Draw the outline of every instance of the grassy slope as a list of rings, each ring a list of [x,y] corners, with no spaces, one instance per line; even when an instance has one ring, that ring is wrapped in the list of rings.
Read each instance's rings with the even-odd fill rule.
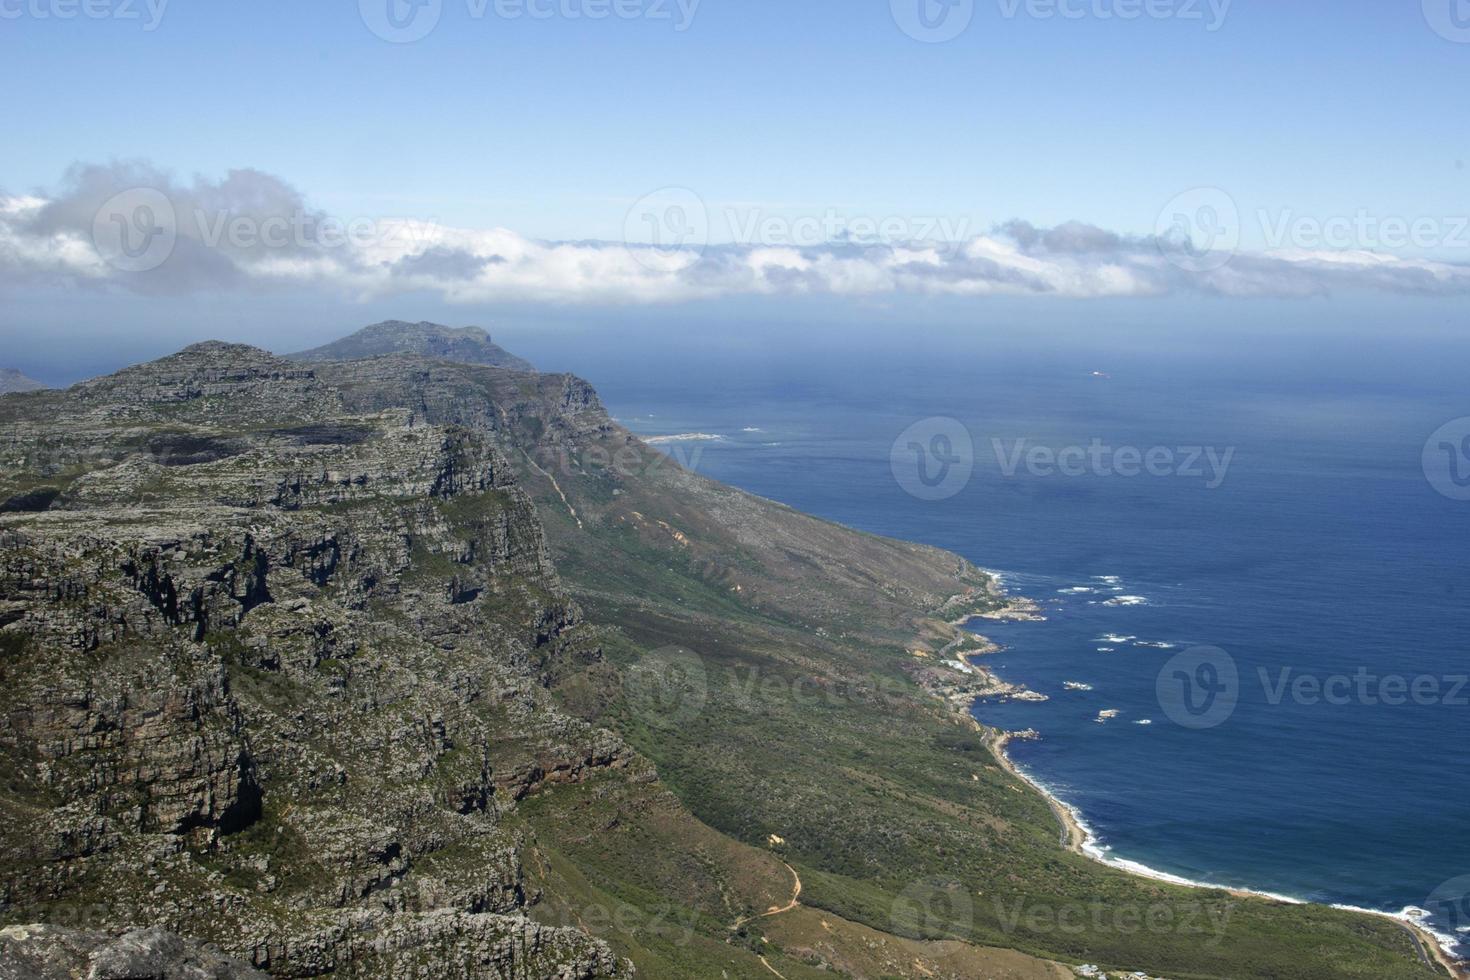
[[[573,709],[624,734],[657,764],[663,779],[707,825],[756,848],[782,838],[780,855],[796,867],[804,880],[803,904],[840,915],[848,921],[915,938],[959,940],[1179,978],[1410,978],[1436,975],[1418,961],[1407,933],[1394,924],[1317,906],[1242,899],[1133,878],[1061,850],[1056,825],[1044,801],[994,765],[975,734],[952,718],[907,677],[908,648],[924,632],[931,650],[949,633],[945,623],[916,616],[977,581],[954,555],[856,534],[650,461],[649,451],[616,427],[584,434],[562,464],[522,474],[536,496],[561,572],[595,621],[617,629],[606,643],[607,663],[558,679],[560,695]],[[663,688],[651,704],[637,679],[647,675],[650,652],[676,647],[698,655],[653,653],[653,663],[672,657],[703,672],[684,690]],[[637,467],[610,468],[603,462],[623,450],[640,454]]]

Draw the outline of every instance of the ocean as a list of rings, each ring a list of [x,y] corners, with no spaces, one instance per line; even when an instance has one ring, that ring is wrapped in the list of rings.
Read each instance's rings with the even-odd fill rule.
[[[1447,945],[1469,938],[1470,816],[1465,787],[1470,767],[1470,502],[1453,498],[1470,443],[1430,434],[1470,412],[1470,399],[1453,389],[1277,371],[1213,373],[1207,359],[1092,365],[1072,356],[1003,363],[930,350],[910,361],[849,351],[834,365],[731,358],[646,370],[585,367],[615,416],[641,435],[708,433],[721,438],[664,445],[707,476],[859,529],[946,547],[999,574],[1009,590],[1040,602],[1045,622],[984,622],[974,627],[1004,646],[985,665],[1049,699],[977,704],[975,717],[1009,730],[1035,729],[1040,738],[1011,744],[1012,759],[1079,814],[1102,858],[1179,878],[1390,912],[1419,909]]]

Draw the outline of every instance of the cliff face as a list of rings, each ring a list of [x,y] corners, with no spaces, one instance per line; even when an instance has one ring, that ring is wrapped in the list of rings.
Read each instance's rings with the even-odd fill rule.
[[[606,945],[579,932],[530,922],[520,859],[525,831],[508,819],[517,799],[552,781],[578,781],[591,771],[645,766],[613,735],[563,716],[550,705],[542,679],[561,659],[595,660],[600,654],[553,570],[534,506],[515,480],[506,433],[518,413],[442,366],[392,357],[359,365],[302,366],[247,347],[208,344],[65,391],[0,402],[0,758],[0,908],[7,922],[62,921],[82,904],[94,925],[154,924],[214,943],[256,967],[287,976],[337,972],[436,977],[505,974],[568,977],[617,975],[619,968]],[[570,381],[547,379],[555,401],[587,399]]]

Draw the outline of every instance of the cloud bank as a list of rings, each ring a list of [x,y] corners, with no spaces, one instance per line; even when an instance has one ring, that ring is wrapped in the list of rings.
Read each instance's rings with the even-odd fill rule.
[[[814,245],[761,241],[705,244],[698,223],[680,211],[680,244],[666,248],[635,242],[537,240],[504,228],[476,229],[405,217],[340,218],[312,208],[299,192],[279,178],[249,168],[185,183],[146,163],[74,166],[54,194],[0,195],[0,285],[80,285],[150,294],[178,294],[249,288],[319,288],[362,299],[424,291],[458,303],[517,302],[628,304],[668,303],[741,295],[823,294],[858,297],[893,294],[1028,295],[1080,298],[1159,296],[1188,293],[1234,296],[1308,296],[1361,289],[1423,295],[1470,294],[1470,267],[1365,249],[1273,249],[1265,253],[1206,248],[1177,235],[1130,236],[1075,222],[1044,229],[1018,220],[960,240],[860,240],[848,235]]]

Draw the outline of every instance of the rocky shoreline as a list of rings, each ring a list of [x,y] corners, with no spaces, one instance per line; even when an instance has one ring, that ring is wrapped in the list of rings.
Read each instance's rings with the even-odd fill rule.
[[[952,672],[956,677],[931,676],[925,689],[948,704],[958,722],[982,734],[984,745],[1004,770],[1029,786],[1045,800],[1060,824],[1060,844],[1071,852],[1124,873],[1147,880],[1164,881],[1180,886],[1225,891],[1239,898],[1281,902],[1290,900],[1263,892],[1196,884],[1162,874],[1153,875],[1111,864],[1089,849],[1094,839],[1073,810],[1013,762],[1005,750],[1012,741],[1038,741],[1042,736],[1033,729],[1013,732],[991,727],[977,720],[972,713],[973,704],[982,699],[1045,701],[1050,698],[1023,685],[1009,682],[971,660],[998,652],[1002,647],[985,637],[968,632],[950,644],[942,653],[974,643],[960,652],[966,670]],[[1455,960],[1429,930],[1399,915],[1360,909],[1365,914],[1389,919],[1406,930],[1424,955],[1457,980],[1470,980],[1470,971],[1464,962]],[[970,614],[949,623],[960,630],[977,618],[997,622],[1041,622],[1046,618],[1036,600],[1000,594],[1005,603],[996,608]]]

